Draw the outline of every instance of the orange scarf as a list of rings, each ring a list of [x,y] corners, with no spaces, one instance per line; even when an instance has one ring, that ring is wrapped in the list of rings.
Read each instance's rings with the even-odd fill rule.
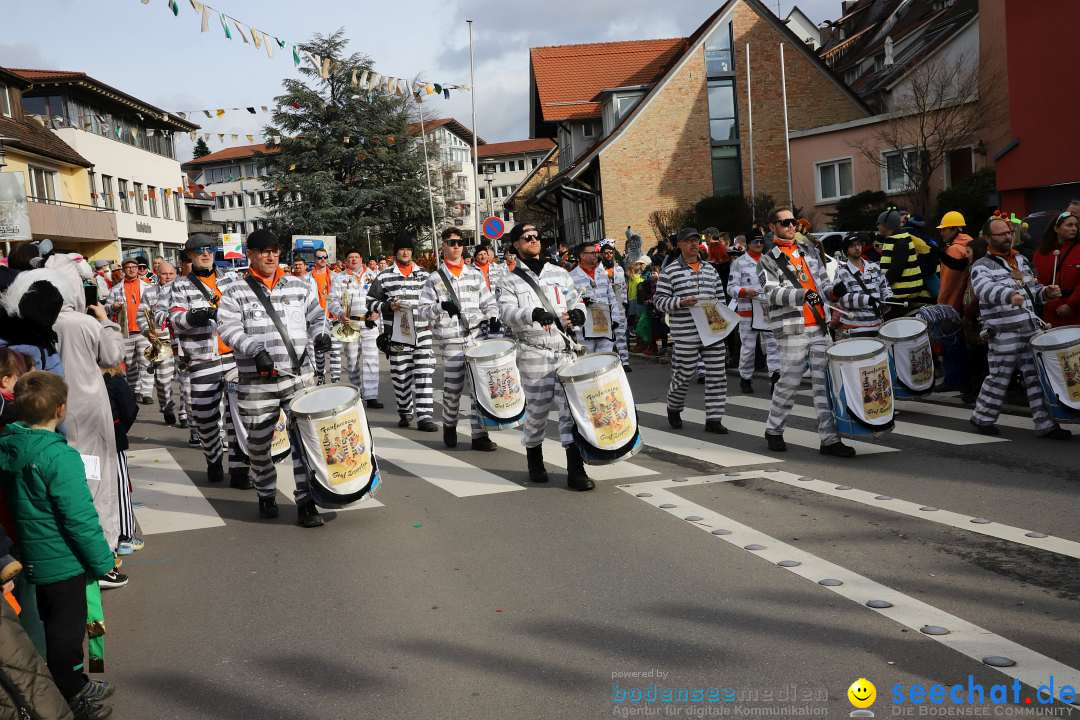
[[[490,291],[491,287],[489,276],[490,263],[486,263],[481,265],[474,262],[474,267],[478,269],[482,274],[484,278],[486,286]]]
[[[410,277],[412,273],[414,265],[410,262],[406,267],[402,265],[395,260],[395,265],[404,277]]]
[[[208,276],[202,277],[196,276],[202,283],[212,290],[215,305],[220,301],[221,294],[217,286],[217,277],[215,272],[211,272]],[[219,355],[224,355],[232,352],[230,347],[223,342],[218,334],[217,341]]]
[[[274,287],[284,274],[284,272],[279,266],[275,271],[271,277],[264,276],[254,269],[254,267],[250,267],[249,272],[258,280],[267,287],[267,289],[272,291]]]
[[[448,260],[444,259],[444,263],[449,271],[456,277],[460,277],[462,271],[464,267],[464,260],[459,260],[458,264],[453,264]]]
[[[794,241],[784,241],[777,239],[773,242],[787,257],[797,278],[801,275],[806,277],[806,281],[800,280],[801,286],[804,290],[817,292],[817,288],[812,275],[803,255]],[[807,327],[813,327],[818,324],[809,305],[804,303],[802,307],[804,322]]]

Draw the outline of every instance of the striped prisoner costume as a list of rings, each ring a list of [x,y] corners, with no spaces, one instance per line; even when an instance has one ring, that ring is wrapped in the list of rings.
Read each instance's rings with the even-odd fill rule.
[[[375,276],[366,270],[354,275],[347,271],[335,275],[328,300],[327,308],[332,315],[337,316],[343,312],[346,293],[349,299],[352,325],[360,334],[360,338],[357,342],[341,343],[335,340],[335,344],[340,346],[339,352],[351,384],[361,389],[364,399],[375,399],[378,395],[379,378],[378,373],[378,350],[375,343],[379,328],[367,329],[364,320],[368,304],[367,292]]]
[[[587,301],[607,306],[611,324],[619,326],[612,331],[616,338],[626,327],[625,311],[616,291],[602,265],[596,267],[592,276],[579,265],[569,273],[584,304]],[[586,348],[590,352],[599,352],[608,353],[616,351],[616,341],[608,338],[585,338],[583,327],[575,329],[574,335]]]
[[[574,423],[563,391],[556,377],[556,370],[576,360],[574,354],[566,350],[565,340],[552,329],[549,333],[531,319],[534,309],[543,307],[542,301],[527,282],[514,273],[508,271],[500,280],[498,299],[500,318],[513,334],[518,344],[517,360],[526,396],[526,419],[521,440],[526,448],[539,447],[545,438],[548,415],[554,405],[559,414],[560,441],[565,448],[573,445]],[[520,260],[517,267],[530,274],[538,285],[548,293],[551,304],[557,313],[562,314],[571,309],[586,311],[575,285],[568,272],[553,262],[545,262],[538,277]]]
[[[868,293],[878,302],[891,299],[893,292],[878,264],[861,258],[862,268],[857,267],[850,259],[840,263],[835,280],[844,284],[849,293],[834,303],[849,314],[840,316],[841,327],[852,336],[875,336],[882,323],[883,307],[876,306],[874,302],[864,303],[864,307],[856,307],[859,301],[859,297]]]
[[[150,327],[146,321],[145,310],[149,310],[160,341],[171,348],[171,333],[169,328],[168,307],[171,291],[170,287],[153,284],[143,292],[139,313],[139,331],[145,335],[150,332]],[[176,374],[176,364],[175,355],[171,355],[149,365],[149,371],[152,377],[160,409],[163,413],[176,410],[173,398],[173,384]],[[181,405],[179,417],[186,417],[186,410]]]
[[[465,360],[465,350],[483,337],[480,326],[486,319],[498,317],[498,306],[493,293],[489,290],[481,272],[468,265],[463,264],[457,277],[444,264],[440,266],[449,277],[460,306],[460,316],[450,317],[442,308],[440,303],[452,299],[440,272],[430,274],[421,292],[417,318],[430,323],[434,339],[434,346],[442,361],[443,375],[443,427],[455,427],[458,420],[460,401],[468,373]],[[487,434],[481,424],[477,408],[473,407],[469,414],[472,440],[483,437]]]
[[[432,334],[427,322],[418,318],[414,312],[417,343],[415,347],[391,344],[390,358],[391,378],[393,383],[398,412],[403,418],[415,415],[417,420],[431,420],[433,416],[433,390],[432,386],[435,362],[432,346]],[[392,334],[394,312],[391,308],[391,301],[398,300],[414,306],[418,304],[420,293],[429,276],[427,272],[414,263],[407,277],[396,264],[379,273],[367,292],[370,299],[368,307],[379,313],[383,320],[384,332]]]
[[[773,333],[767,330],[756,330],[752,328],[753,310],[753,303],[758,302],[747,297],[746,291],[753,290],[761,294],[762,289],[756,268],[760,259],[747,252],[735,259],[731,265],[727,291],[729,297],[738,298],[737,312],[740,317],[739,331],[741,346],[738,370],[741,378],[749,381],[753,376],[755,368],[756,350],[760,341],[766,357],[767,368],[770,375],[780,370],[779,348]]]
[[[139,313],[135,312],[136,317],[130,317],[131,313],[126,311],[127,328],[121,328],[128,333],[124,340],[124,356],[123,361],[127,370],[126,374],[128,383],[139,399],[150,396],[153,388],[153,380],[144,352],[149,346],[149,342],[139,329],[140,325]],[[115,284],[108,295],[108,302],[118,320],[121,306],[127,306],[129,298],[137,306],[141,308],[142,296],[151,286],[145,281],[138,279],[133,282],[122,281]]]
[[[191,420],[197,431],[208,466],[218,462],[223,455],[222,434],[223,424],[229,448],[229,472],[246,470],[248,463],[239,449],[230,413],[222,411],[226,400],[226,375],[235,369],[236,361],[230,349],[220,347],[218,322],[212,320],[208,326],[194,326],[188,323],[187,314],[190,309],[211,307],[217,303],[217,294],[236,281],[235,275],[215,271],[214,276],[218,288],[217,292],[202,281],[189,276],[179,277],[174,281],[169,302],[169,314],[173,329],[187,362],[187,372],[190,388]]]
[[[671,334],[674,344],[672,360],[672,374],[667,396],[667,406],[670,411],[681,412],[684,408],[688,384],[695,377],[700,359],[705,366],[705,410],[707,421],[718,421],[724,415],[727,397],[726,352],[725,342],[717,342],[708,347],[703,346],[689,308],[680,307],[679,302],[685,298],[695,297],[699,299],[715,298],[725,302],[726,296],[720,276],[712,264],[701,262],[695,272],[681,256],[661,270],[653,298],[656,311],[669,314]]]
[[[1058,427],[1048,413],[1029,340],[1040,329],[1035,321],[1036,310],[1031,298],[1037,302],[1045,300],[1045,287],[1038,282],[1026,258],[1012,251],[1011,257],[988,254],[973,264],[971,270],[971,284],[979,305],[980,319],[988,334],[989,372],[981,387],[972,417],[973,422],[981,426],[993,425],[997,420],[1014,372],[1019,368],[1031,410],[1036,432],[1042,435]],[[1012,306],[1011,297],[1019,292],[1025,299],[1023,307]]]
[[[629,365],[628,333],[629,329],[628,324],[625,319],[628,304],[627,281],[624,268],[616,263],[611,268],[607,268],[601,263],[600,268],[605,269],[617,302],[623,308],[623,318],[615,332],[615,346],[623,365]]]
[[[291,400],[298,391],[313,384],[313,359],[305,353],[315,337],[327,330],[325,311],[319,303],[317,292],[307,282],[279,272],[271,290],[263,286],[288,335],[289,341],[299,361],[299,368],[293,365],[284,340],[246,279],[238,279],[223,288],[219,309],[218,324],[222,339],[234,349],[239,373],[238,394],[239,412],[248,434],[248,449],[253,478],[259,498],[274,497],[276,493],[276,472],[270,452],[273,433],[281,411],[289,414]],[[295,424],[289,423],[296,503],[309,497],[309,470]],[[279,377],[263,378],[257,374],[254,358],[263,349],[273,358]]]

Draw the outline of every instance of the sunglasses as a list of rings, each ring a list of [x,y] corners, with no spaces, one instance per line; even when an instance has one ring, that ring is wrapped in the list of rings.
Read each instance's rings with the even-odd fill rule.
[[[526,233],[521,236],[522,240],[530,241],[535,240],[539,240],[539,236],[538,233]]]
[[[453,247],[464,246],[464,241],[460,238],[449,238],[443,242],[448,246]]]
[[[213,254],[214,250],[214,246],[200,246],[202,247],[193,248],[193,252],[200,255],[205,254]]]
[[[777,220],[775,224],[785,227],[792,227],[797,224],[797,220],[794,218],[787,218],[785,219]]]
[[[328,255],[317,255],[315,256],[317,260],[324,260],[328,259]]]

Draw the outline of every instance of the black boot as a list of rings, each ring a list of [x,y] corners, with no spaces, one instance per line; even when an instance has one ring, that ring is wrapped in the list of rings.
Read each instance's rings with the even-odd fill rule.
[[[443,437],[444,445],[448,448],[455,448],[458,444],[456,426],[450,425],[444,425],[443,430]]]
[[[410,417],[407,415],[401,415],[398,424],[398,428],[406,428],[410,426]]]
[[[842,443],[843,442],[839,440],[833,443],[821,445],[819,452],[823,455],[845,458],[853,457],[856,453],[855,449]]]
[[[786,443],[782,435],[765,433],[765,439],[767,440],[769,451],[779,452],[786,451],[787,449]]]
[[[706,432],[718,434],[728,434],[728,429],[722,425],[722,421],[718,419],[719,420],[707,420],[704,428]]]
[[[279,515],[279,508],[275,497],[258,497],[258,503],[259,517],[265,519],[276,519]]]
[[[428,419],[423,419],[418,421],[417,426],[417,430],[424,432],[436,432],[438,429],[436,425],[432,420]]]
[[[741,392],[748,394],[753,394],[754,390],[752,381],[749,379],[740,379],[740,388]]]
[[[371,409],[381,409],[385,407],[384,403],[383,403],[376,398],[371,398],[366,401],[366,406]]]
[[[314,528],[323,526],[324,522],[313,500],[309,498],[297,503],[297,525],[306,528]]]
[[[173,410],[169,409],[163,411],[163,416],[164,424],[168,426],[172,426],[176,425],[176,416]]]
[[[595,486],[592,480],[587,475],[579,448],[575,444],[566,448],[567,468],[568,472],[567,483],[568,488],[579,491],[588,491],[594,489]]]
[[[680,429],[684,426],[681,417],[681,412],[668,409],[667,411],[667,415],[670,427],[674,429]]]
[[[497,444],[493,442],[487,434],[481,436],[471,440],[471,449],[475,451],[491,452],[497,450],[498,448]]]
[[[536,483],[544,483],[548,482],[548,474],[544,465],[542,449],[542,445],[527,448],[527,456],[529,475],[529,481]]]
[[[213,483],[221,483],[224,479],[224,472],[221,459],[220,458],[216,461],[208,464],[207,467],[208,482]]]
[[[254,485],[251,480],[249,468],[242,467],[230,468],[230,487],[236,489],[245,490],[252,489]]]

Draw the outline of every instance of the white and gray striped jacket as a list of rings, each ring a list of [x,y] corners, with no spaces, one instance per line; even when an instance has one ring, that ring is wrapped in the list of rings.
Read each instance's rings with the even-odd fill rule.
[[[617,323],[620,328],[626,328],[625,310],[622,303],[619,299],[617,292],[606,272],[602,264],[595,269],[594,277],[591,277],[578,265],[569,273],[583,301],[587,299],[608,306],[612,322]]]
[[[1019,271],[1023,279],[1019,282],[1012,277],[1011,270],[1005,260],[988,254],[974,263],[971,268],[971,286],[979,302],[980,320],[983,325],[996,331],[1005,331],[1031,329],[1034,325],[1033,316],[1037,311],[1032,304],[1032,297],[1037,302],[1044,301],[1046,288],[1038,282],[1026,258],[1020,254],[1016,256]],[[1024,299],[1023,307],[1012,305],[1011,298],[1015,293],[1020,293]]]
[[[850,260],[839,263],[835,281],[843,283],[847,291],[835,304],[849,313],[840,317],[842,327],[854,329],[876,328],[882,324],[881,310],[875,309],[870,300],[870,296],[879,301],[887,300],[893,297],[893,292],[879,264],[864,259],[861,272]],[[869,297],[860,284],[859,279],[869,292]]]
[[[430,273],[414,263],[409,278],[402,274],[396,264],[378,273],[368,290],[368,309],[374,310],[380,314],[386,331],[391,333],[393,325],[393,311],[390,306],[390,302],[395,299],[415,306],[419,304],[420,293],[428,279]],[[427,321],[414,316],[417,333],[429,330]]]
[[[477,337],[479,333],[478,325],[486,319],[498,317],[498,305],[494,295],[487,287],[481,272],[470,266],[464,265],[459,277],[455,277],[452,272],[446,271],[458,299],[461,317],[451,317],[441,308],[441,303],[452,299],[440,272],[431,273],[421,292],[416,318],[431,324],[435,339],[442,344],[462,342],[465,336],[463,323],[470,328],[470,337]]]
[[[278,372],[295,376],[298,369],[293,366],[284,340],[253,290],[245,279],[238,279],[223,289],[219,306],[217,323],[223,341],[233,348],[241,378],[258,377],[253,358],[264,348],[271,356]],[[283,275],[269,292],[270,300],[288,334],[288,338],[303,369],[310,364],[310,358],[304,359],[305,348],[316,336],[327,331],[325,314],[318,300],[317,292],[306,282],[290,275]]]
[[[187,312],[192,309],[213,307],[188,276],[178,277],[173,283],[169,301],[169,315],[175,336],[179,339],[183,354],[195,363],[206,362],[220,359],[217,340],[219,321],[212,320],[207,326],[191,326],[187,320]],[[237,280],[235,274],[215,270],[218,291],[224,293],[228,286]],[[202,286],[213,296],[213,288]]]
[[[793,335],[805,333],[806,329],[803,312],[804,298],[806,292],[801,285],[791,283],[786,274],[779,269],[778,262],[788,262],[779,247],[775,246],[764,254],[757,266],[758,275],[766,301],[769,329],[782,335]],[[824,301],[832,288],[823,265],[819,262],[817,252],[805,252],[803,246],[799,245],[798,252],[802,253],[808,267],[817,292]],[[827,321],[827,310],[819,308],[822,317]]]
[[[622,266],[617,263],[613,264],[613,275],[608,278],[612,285],[616,300],[620,303],[627,303],[627,282],[625,272]],[[598,269],[603,270],[607,274],[607,268],[601,263]]]
[[[126,306],[125,287],[125,282],[122,280],[112,287],[106,299],[106,309],[110,314],[110,318],[119,322],[119,311],[114,309],[114,306],[122,305]],[[148,290],[152,287],[150,283],[146,281],[141,281],[139,305],[139,312],[141,315],[142,298]],[[143,327],[140,322],[139,327]],[[120,329],[124,331],[125,327]]]
[[[499,314],[502,322],[510,328],[515,338],[531,345],[563,350],[565,342],[557,333],[545,331],[542,326],[532,320],[533,309],[545,307],[543,303],[529,284],[515,273],[507,271],[501,278],[498,295]],[[549,293],[549,299],[556,312],[580,309],[583,313],[585,309],[575,285],[568,272],[556,263],[549,261],[543,265],[539,277],[520,261],[517,266],[531,276],[541,289]],[[568,333],[571,328],[564,328]]]
[[[347,272],[343,272],[333,275],[327,299],[327,308],[332,315],[337,316],[343,311],[346,294],[348,294],[350,306],[349,310],[351,319],[362,319],[367,312],[368,298],[363,274],[354,275]]]
[[[758,262],[748,253],[744,253],[736,258],[731,265],[727,291],[729,297],[738,298],[737,313],[748,321],[752,318],[752,300],[741,296],[741,290],[755,290],[762,295],[762,288],[757,270]]]
[[[695,297],[699,299],[707,299],[714,298],[726,303],[726,295],[721,278],[715,268],[709,262],[701,262],[698,273],[693,272],[681,256],[661,269],[653,297],[653,303],[656,310],[669,315],[671,333],[674,341],[691,342],[699,342],[700,340],[690,309],[679,307],[679,302],[685,298]]]

